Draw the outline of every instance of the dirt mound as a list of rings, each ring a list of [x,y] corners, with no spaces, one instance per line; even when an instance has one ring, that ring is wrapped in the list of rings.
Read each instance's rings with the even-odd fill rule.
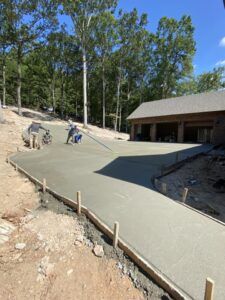
[[[39,241],[43,243],[45,247],[46,252],[51,251],[63,251],[69,248],[74,246],[75,243],[78,239],[81,243],[83,240],[83,228],[79,224],[75,218],[68,216],[54,213],[50,211],[44,211],[35,217],[29,222],[25,226],[26,229],[28,229],[37,234]],[[25,220],[23,219],[26,223],[26,217]],[[28,218],[29,221],[29,215]]]

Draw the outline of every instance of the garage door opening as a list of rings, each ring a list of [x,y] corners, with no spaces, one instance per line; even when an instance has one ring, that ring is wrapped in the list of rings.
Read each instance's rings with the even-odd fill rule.
[[[141,129],[141,140],[146,141],[150,141],[150,124],[142,124]]]
[[[168,142],[177,142],[178,128],[178,123],[160,123],[158,124],[157,125],[157,141]]]
[[[213,128],[210,126],[206,127],[186,127],[184,131],[184,142],[191,143],[210,143],[212,142],[212,138]]]

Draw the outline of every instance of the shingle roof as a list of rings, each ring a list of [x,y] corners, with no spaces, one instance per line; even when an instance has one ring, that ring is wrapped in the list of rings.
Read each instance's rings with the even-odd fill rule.
[[[128,120],[141,118],[154,117],[185,114],[206,112],[221,111],[225,111],[225,90],[220,91],[212,92],[191,95],[165,99],[161,100],[146,102],[141,104],[132,114],[128,116]]]

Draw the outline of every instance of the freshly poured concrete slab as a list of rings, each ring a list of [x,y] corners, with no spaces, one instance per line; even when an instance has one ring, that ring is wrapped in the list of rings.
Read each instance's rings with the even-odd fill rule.
[[[204,299],[205,277],[211,277],[215,282],[215,299],[225,300],[225,227],[218,223],[171,200],[155,191],[151,184],[151,176],[160,171],[162,165],[167,165],[175,162],[177,150],[181,159],[211,148],[210,146],[177,144],[132,142],[99,140],[100,144],[84,135],[83,144],[74,146],[64,144],[67,132],[60,126],[50,126],[54,136],[54,143],[50,146],[46,146],[43,150],[17,154],[13,159],[19,165],[41,181],[44,176],[47,180],[47,185],[59,193],[74,200],[76,191],[81,190],[82,194],[82,203],[90,209],[109,226],[112,228],[115,221],[120,221],[120,236],[139,253],[192,298],[197,299]]]

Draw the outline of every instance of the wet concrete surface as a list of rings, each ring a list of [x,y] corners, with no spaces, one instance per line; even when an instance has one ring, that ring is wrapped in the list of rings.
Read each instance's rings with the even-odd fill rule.
[[[195,212],[184,207],[155,191],[151,184],[151,176],[161,171],[162,165],[168,165],[175,162],[177,150],[181,159],[206,150],[210,146],[160,143],[150,143],[98,140],[109,148],[84,135],[83,143],[75,146],[65,144],[67,132],[62,126],[49,126],[54,136],[53,144],[40,151],[32,151],[28,153],[19,153],[12,159],[19,165],[38,179],[46,178],[48,186],[57,192],[75,200],[76,191],[80,190],[82,194],[82,203],[91,210],[111,228],[116,220],[120,222],[120,236],[149,262],[194,299],[203,299],[205,282],[206,277],[210,277],[216,281],[215,294],[215,299],[225,299],[225,290],[224,286],[225,278],[225,227]]]

